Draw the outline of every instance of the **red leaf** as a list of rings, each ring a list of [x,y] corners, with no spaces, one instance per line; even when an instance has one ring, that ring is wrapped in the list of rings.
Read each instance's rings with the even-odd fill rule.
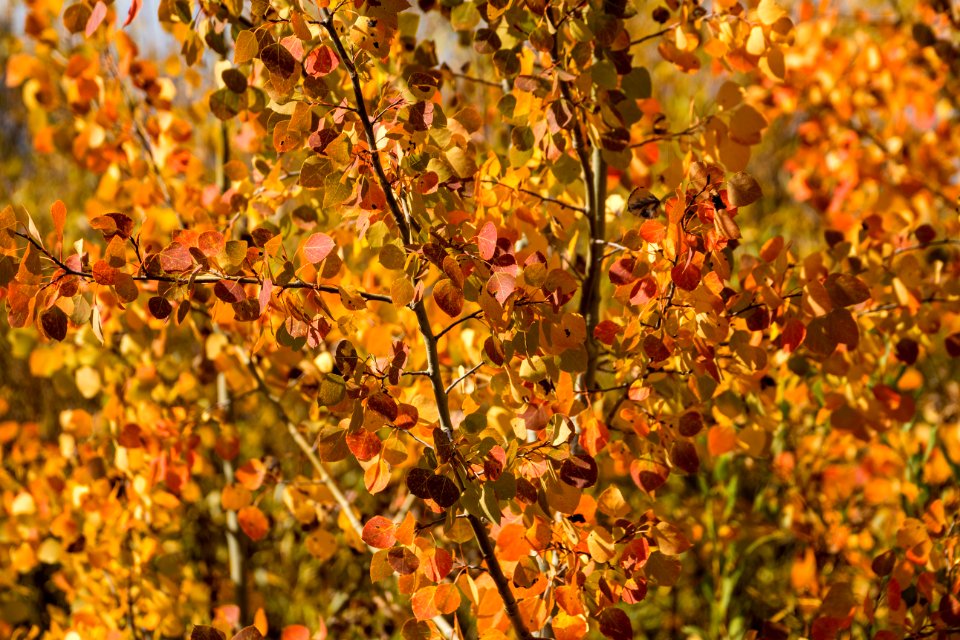
[[[437,548],[434,553],[429,555],[424,567],[424,573],[431,581],[439,583],[452,571],[453,559],[450,553],[443,549]]]
[[[335,244],[331,237],[323,233],[315,233],[308,238],[303,248],[303,252],[308,261],[315,264],[323,261],[331,252],[335,248]]]
[[[307,74],[313,77],[318,78],[328,75],[339,66],[339,59],[333,49],[325,45],[321,45],[309,53],[304,62],[304,68]]]
[[[214,287],[214,292],[217,298],[228,303],[234,303],[246,300],[246,294],[242,285],[235,280],[219,280]]]
[[[632,257],[624,257],[614,262],[611,266],[609,272],[609,277],[612,283],[616,285],[627,285],[637,280],[637,278],[633,273],[636,263],[636,259]]]
[[[460,496],[460,490],[455,483],[444,475],[432,475],[427,482],[427,489],[430,496],[441,508],[448,508],[457,502]]]
[[[798,319],[791,319],[786,324],[783,329],[781,336],[781,347],[785,352],[790,353],[794,352],[805,341],[807,330],[803,322]]]
[[[93,266],[92,271],[94,281],[99,284],[106,285],[111,285],[115,284],[117,271],[104,260],[98,260]]]
[[[622,330],[620,326],[610,320],[602,320],[594,329],[594,338],[607,345],[612,345],[616,338],[616,337]]]
[[[415,406],[402,403],[398,405],[398,414],[394,421],[395,426],[400,429],[408,430],[416,426],[419,419],[419,411]]]
[[[642,568],[650,554],[649,543],[645,538],[641,537],[633,540],[626,545],[621,556],[620,563],[621,567],[629,574]]]
[[[565,483],[580,489],[588,488],[596,483],[598,475],[598,467],[593,457],[585,454],[579,454],[566,459],[561,466],[560,473],[560,479]]]
[[[516,284],[515,277],[505,272],[497,272],[492,275],[487,284],[487,291],[503,306],[509,297],[515,290]]]
[[[960,332],[951,334],[946,337],[944,342],[946,351],[951,358],[955,358],[960,357]]]
[[[378,455],[382,449],[382,442],[376,434],[361,428],[357,432],[347,434],[346,439],[347,446],[356,458],[361,461],[367,461],[372,459]]]
[[[653,335],[648,335],[644,338],[643,345],[644,353],[649,357],[652,362],[659,362],[665,360],[671,355],[669,350],[665,345],[661,339]]]
[[[224,634],[212,626],[201,625],[197,625],[193,627],[191,634],[190,640],[224,640],[225,638]]]
[[[107,7],[102,1],[98,1],[86,23],[85,30],[85,35],[88,39],[93,34],[103,21],[107,14]]]
[[[268,309],[272,293],[274,286],[271,279],[268,277],[263,281],[260,292],[258,297],[258,301],[260,309],[260,315],[263,315]]]
[[[679,264],[672,269],[671,274],[672,279],[676,286],[687,291],[692,291],[696,289],[701,280],[701,269],[696,265],[692,263],[686,264]]]
[[[631,292],[630,303],[637,306],[644,305],[655,297],[658,292],[657,282],[653,277],[648,276],[635,284]]]
[[[142,5],[142,0],[132,0],[131,5],[129,9],[128,14],[122,26],[122,27],[126,27],[133,21],[140,9]]]
[[[159,254],[160,267],[167,273],[173,273],[184,272],[190,269],[193,264],[193,258],[188,248],[174,241]]]
[[[491,222],[487,222],[480,230],[476,237],[479,253],[481,258],[488,261],[492,259],[495,253],[497,240],[497,230],[495,225]]]
[[[685,437],[692,437],[698,434],[702,429],[704,425],[702,415],[697,411],[688,411],[681,416],[679,420],[678,430],[681,435]]]
[[[308,627],[301,625],[290,625],[283,628],[281,636],[281,640],[310,640],[310,633]]]
[[[364,525],[361,536],[362,540],[371,547],[382,549],[391,548],[396,542],[396,526],[393,522],[382,516],[374,516]]]
[[[155,296],[148,300],[148,308],[150,312],[156,319],[163,320],[170,316],[172,312],[172,305],[166,298]]]
[[[670,460],[673,465],[686,473],[693,474],[699,470],[700,462],[696,449],[692,442],[684,440],[678,440],[672,446],[670,452]]]

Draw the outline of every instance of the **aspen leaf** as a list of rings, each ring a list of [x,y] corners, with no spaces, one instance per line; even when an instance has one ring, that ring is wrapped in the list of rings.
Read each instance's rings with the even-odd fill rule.
[[[736,207],[746,206],[755,202],[762,197],[762,190],[756,179],[746,173],[741,171],[731,176],[727,182],[727,192],[731,206]]]
[[[349,449],[358,460],[363,461],[369,461],[379,455],[382,450],[382,442],[376,434],[364,429],[360,429],[356,432],[346,434],[346,442]]]
[[[309,53],[304,61],[304,68],[307,74],[314,77],[319,78],[327,75],[336,69],[339,65],[339,59],[333,49],[325,45],[321,45]]]
[[[374,516],[363,527],[362,537],[363,541],[372,547],[380,549],[386,549],[391,547],[395,544],[396,540],[395,534],[396,530],[396,525],[390,520],[381,516]]]
[[[107,6],[100,0],[95,5],[86,23],[84,33],[87,38],[91,37],[103,22],[107,14]]]
[[[497,230],[495,225],[491,222],[486,222],[477,234],[476,240],[480,257],[484,260],[490,261],[494,256],[496,248],[497,238]]]
[[[315,233],[310,236],[304,245],[303,250],[304,255],[309,262],[316,264],[322,262],[331,252],[335,248],[335,244],[331,237],[323,233]]]
[[[249,61],[256,57],[259,51],[259,46],[256,37],[252,31],[244,30],[239,32],[235,41],[234,52],[234,64],[241,64]]]
[[[267,518],[259,508],[253,505],[242,508],[238,513],[238,522],[241,528],[248,537],[255,542],[265,538],[269,530],[269,523]]]
[[[430,619],[440,614],[434,602],[434,597],[437,590],[437,586],[429,585],[419,589],[411,599],[411,606],[416,619],[421,621]]]
[[[592,486],[596,483],[598,475],[598,467],[593,457],[585,454],[580,454],[569,457],[561,464],[560,477],[563,482],[579,489],[583,489]]]
[[[658,550],[653,552],[649,557],[645,566],[644,571],[647,576],[652,579],[660,586],[674,586],[679,578],[682,566],[679,560],[674,557],[669,556]]]
[[[40,323],[44,332],[48,337],[57,341],[61,341],[65,339],[67,332],[68,320],[66,315],[58,306],[54,306],[43,312],[40,317]]]
[[[262,640],[264,637],[257,626],[252,625],[243,628],[238,633],[233,636],[231,640]]]
[[[699,267],[691,262],[687,264],[679,264],[671,269],[671,276],[674,283],[681,289],[688,291],[692,291],[696,289],[701,280],[701,271]]]
[[[58,243],[63,243],[63,234],[66,218],[67,211],[66,206],[61,200],[56,200],[51,207],[50,211],[54,224],[55,231]]]
[[[390,471],[388,463],[380,457],[375,462],[365,469],[364,474],[364,480],[367,490],[372,494],[378,493],[386,488],[389,483],[390,477]]]
[[[296,61],[284,45],[277,43],[272,43],[264,47],[260,52],[259,56],[265,67],[273,74],[285,79],[293,76],[296,70]]]
[[[453,565],[453,558],[450,553],[441,548],[437,548],[431,553],[426,554],[426,560],[423,564],[424,573],[432,582],[439,583],[451,572]]]
[[[426,487],[430,498],[434,500],[441,508],[448,508],[454,505],[460,497],[460,490],[455,483],[444,475],[438,475],[434,474],[427,480]]]
[[[847,274],[833,273],[823,283],[835,308],[856,305],[870,299],[870,291],[866,284],[858,277]]]
[[[516,278],[508,273],[498,272],[493,274],[487,283],[487,291],[503,306],[516,288]]]
[[[628,616],[622,610],[615,607],[608,607],[598,614],[598,619],[600,631],[604,636],[613,640],[632,640],[634,636],[632,624]]]
[[[225,635],[220,631],[214,627],[203,625],[195,625],[191,632],[191,640],[225,640]]]
[[[308,628],[302,625],[289,625],[284,627],[282,631],[280,640],[310,640],[310,632]]]
[[[451,280],[447,279],[442,279],[434,286],[433,293],[433,298],[442,311],[450,317],[455,317],[459,315],[462,310],[464,301],[463,292],[455,286]]]
[[[417,571],[420,565],[418,557],[411,551],[405,547],[394,547],[389,550],[387,556],[388,562],[395,571],[401,575],[408,575]]]
[[[684,440],[678,440],[671,446],[670,453],[670,460],[673,465],[684,472],[691,474],[697,473],[700,465],[699,457],[696,451],[696,447],[690,441]]]
[[[427,469],[419,468],[413,468],[407,474],[405,482],[408,489],[412,494],[423,499],[431,498],[428,484],[429,480],[434,474]]]

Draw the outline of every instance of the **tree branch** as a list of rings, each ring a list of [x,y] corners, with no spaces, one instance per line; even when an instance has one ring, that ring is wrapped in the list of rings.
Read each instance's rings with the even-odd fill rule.
[[[410,246],[412,239],[411,230],[381,164],[372,126],[366,110],[360,79],[355,66],[347,54],[334,25],[332,16],[328,10],[321,9],[322,24],[328,33],[337,52],[351,79],[357,111],[371,148],[371,156],[375,171],[389,208],[397,224],[406,246]],[[424,343],[427,359],[427,370],[437,407],[440,428],[452,442],[454,433],[446,392],[441,378],[437,338],[432,329],[423,298],[412,305],[418,321],[419,330]],[[508,614],[519,640],[529,640],[533,638],[521,616],[508,581],[502,571],[486,526],[477,518],[471,515],[469,520],[488,567],[507,609]]]
[[[348,520],[352,529],[362,540],[363,526],[352,509],[351,505],[342,492],[334,479],[308,443],[303,437],[287,412],[281,401],[272,394],[256,367],[255,363],[242,352],[236,351],[245,362],[258,387],[285,422],[288,432],[298,447],[306,456],[320,480],[330,492]],[[453,630],[449,623],[440,616],[436,616],[432,620],[446,637],[452,637]],[[364,544],[370,553],[377,553],[377,548]]]
[[[161,282],[175,284],[215,284],[221,281],[231,281],[240,284],[263,284],[258,278],[251,276],[235,276],[224,274],[215,274],[200,276],[193,278],[180,278],[171,276],[142,273],[132,276],[133,281],[146,282]],[[18,231],[14,234],[25,239],[68,275],[82,278],[93,281],[95,275],[91,272],[74,270],[53,255],[30,235]],[[278,290],[299,289],[309,289],[320,292],[339,294],[339,287],[332,285],[323,285],[311,283],[297,278],[283,285],[275,285]],[[360,291],[356,294],[368,301],[392,303],[391,296]]]
[[[370,152],[371,160],[376,176],[384,193],[387,204],[398,226],[402,237],[409,243],[411,234],[408,223],[401,210],[392,188],[382,165],[372,122],[368,114],[358,72],[352,59],[347,53],[339,36],[336,31],[332,14],[326,9],[320,9],[321,24],[328,33],[340,59],[347,71],[351,81],[355,98],[357,112],[365,133]]]

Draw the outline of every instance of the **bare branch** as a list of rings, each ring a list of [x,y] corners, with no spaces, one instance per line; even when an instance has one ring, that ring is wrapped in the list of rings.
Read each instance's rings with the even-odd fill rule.
[[[479,363],[469,370],[462,375],[454,381],[445,389],[445,393],[448,394],[461,382],[478,370],[483,366],[483,363]]]

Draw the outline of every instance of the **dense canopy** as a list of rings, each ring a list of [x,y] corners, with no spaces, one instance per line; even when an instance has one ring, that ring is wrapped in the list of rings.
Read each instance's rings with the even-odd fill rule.
[[[0,30],[0,637],[77,640],[405,638],[608,638],[867,639],[960,638],[960,7],[944,0],[869,2],[758,0],[341,0],[30,0],[9,5]]]

